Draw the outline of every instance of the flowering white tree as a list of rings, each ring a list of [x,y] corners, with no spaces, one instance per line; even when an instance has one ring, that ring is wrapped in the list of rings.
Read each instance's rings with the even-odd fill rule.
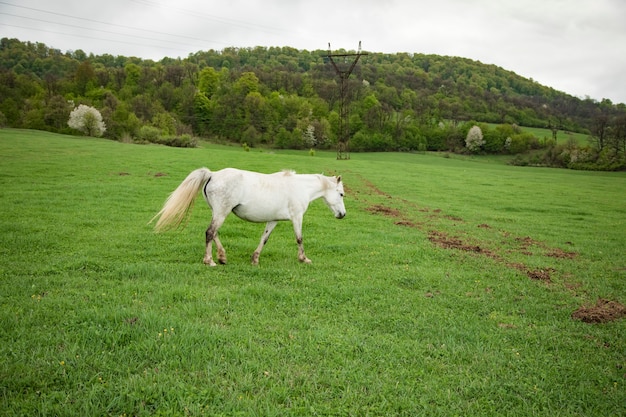
[[[467,149],[471,152],[477,152],[485,143],[485,139],[484,141],[482,131],[480,127],[475,125],[469,130],[465,141]]]
[[[99,111],[93,107],[88,106],[81,104],[71,112],[68,122],[68,126],[74,129],[76,129],[82,132],[88,136],[101,137],[106,130],[105,124]]]
[[[303,141],[307,146],[311,147],[316,145],[317,141],[316,137],[315,136],[315,127],[312,125],[308,125],[308,126],[305,132],[303,132]]]

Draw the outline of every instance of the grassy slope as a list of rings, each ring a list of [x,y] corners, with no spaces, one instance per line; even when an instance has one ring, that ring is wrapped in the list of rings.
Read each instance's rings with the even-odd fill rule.
[[[625,320],[593,325],[572,320],[569,315],[582,304],[593,304],[598,297],[626,302],[623,255],[626,248],[625,174],[517,168],[477,159],[463,160],[426,155],[353,154],[351,161],[336,161],[333,153],[263,152],[209,145],[201,149],[172,149],[26,131],[0,130],[1,231],[0,298],[1,407],[9,415],[180,415],[415,415],[617,415],[625,413]],[[189,171],[201,165],[215,169],[232,166],[267,172],[288,168],[303,172],[341,173],[346,181],[348,217],[336,221],[321,202],[314,202],[305,218],[305,247],[313,265],[298,265],[291,227],[279,224],[256,269],[247,263],[263,228],[231,217],[220,233],[229,255],[229,265],[209,270],[201,263],[204,231],[211,212],[200,200],[185,230],[156,236],[146,223]]]

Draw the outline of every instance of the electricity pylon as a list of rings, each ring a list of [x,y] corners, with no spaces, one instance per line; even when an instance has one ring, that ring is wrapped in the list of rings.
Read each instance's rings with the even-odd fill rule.
[[[361,43],[360,40],[357,54],[331,54],[330,42],[327,57],[332,64],[336,72],[340,79],[340,110],[339,127],[337,147],[337,160],[350,159],[349,144],[350,135],[349,126],[348,84],[348,80],[360,57],[367,54],[361,52]],[[341,68],[333,58],[343,58],[346,64],[348,57],[354,58],[348,68]]]

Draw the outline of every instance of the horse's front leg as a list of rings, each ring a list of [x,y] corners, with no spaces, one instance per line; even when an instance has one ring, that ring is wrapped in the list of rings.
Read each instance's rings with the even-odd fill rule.
[[[254,265],[258,265],[259,257],[262,250],[268,240],[270,235],[276,226],[278,222],[276,221],[271,221],[266,224],[265,230],[261,238],[260,242],[258,246],[254,252],[251,258],[251,263]]]
[[[302,225],[303,217],[297,217],[292,219],[296,240],[298,247],[298,260],[303,263],[311,263],[311,260],[306,257],[303,246]]]

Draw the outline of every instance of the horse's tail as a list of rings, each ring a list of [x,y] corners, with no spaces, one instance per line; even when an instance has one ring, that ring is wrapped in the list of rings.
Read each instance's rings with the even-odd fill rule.
[[[180,225],[189,215],[193,206],[196,197],[201,188],[208,182],[212,174],[210,170],[206,168],[200,168],[191,172],[175,190],[170,195],[167,199],[162,209],[151,219],[149,223],[153,222],[158,216],[158,220],[155,225],[155,229],[157,232],[174,228]]]

